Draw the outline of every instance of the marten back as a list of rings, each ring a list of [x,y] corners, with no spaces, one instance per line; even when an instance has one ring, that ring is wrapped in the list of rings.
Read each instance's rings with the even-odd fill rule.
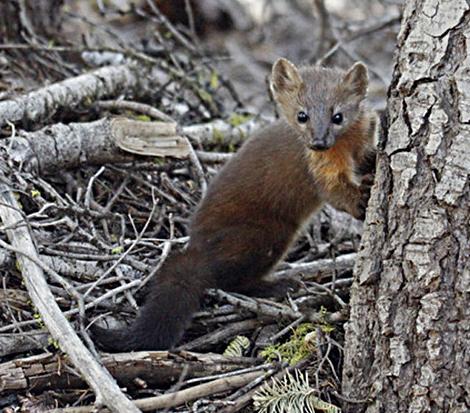
[[[206,195],[195,212],[190,225],[190,240],[186,250],[168,260],[150,285],[145,303],[134,323],[126,329],[110,331],[96,327],[92,328],[99,344],[106,349],[114,351],[145,349],[167,349],[175,345],[181,338],[199,304],[205,289],[212,287],[266,296],[278,292],[275,284],[263,279],[286,252],[302,225],[325,201],[358,216],[363,213],[363,189],[351,181],[355,165],[367,151],[364,147],[370,147],[373,133],[372,117],[359,105],[366,93],[356,90],[357,72],[361,75],[365,66],[353,67],[348,73],[327,71],[327,78],[332,76],[330,95],[345,93],[341,100],[349,105],[347,128],[329,130],[319,124],[327,121],[320,119],[308,129],[295,124],[297,105],[309,110],[301,95],[311,97],[299,71],[289,62],[281,59],[273,68],[274,95],[286,118],[276,122],[252,136],[211,182]],[[324,78],[327,69],[314,69],[303,75],[311,82]],[[364,93],[361,99],[357,100],[354,115],[350,95]],[[348,94],[339,86],[343,80],[346,89],[352,81],[353,90]],[[318,151],[311,149],[311,143],[331,147]],[[318,96],[317,103],[325,104]],[[320,75],[315,76],[314,70],[319,70]],[[359,82],[365,79],[359,75]],[[317,133],[322,128],[321,136]]]
[[[250,138],[241,149],[226,165],[212,181],[207,193],[193,217],[190,228],[192,237],[197,238],[198,234],[218,230],[220,226],[237,225],[242,223],[264,227],[264,220],[277,220],[297,228],[318,204],[319,200],[312,175],[308,169],[308,161],[303,145],[298,139],[294,131],[285,121],[281,120],[265,128]]]

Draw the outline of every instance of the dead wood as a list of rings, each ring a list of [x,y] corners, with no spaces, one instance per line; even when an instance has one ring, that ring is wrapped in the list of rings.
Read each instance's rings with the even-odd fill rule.
[[[345,321],[345,314],[340,311],[332,313],[326,313],[323,311],[308,310],[304,314],[297,309],[287,305],[264,299],[257,299],[236,294],[232,294],[219,290],[211,290],[209,292],[233,305],[244,309],[259,315],[275,320],[289,320],[294,321],[302,318],[314,323],[317,323],[325,320],[330,323]]]
[[[33,332],[35,333],[21,332],[23,333],[7,334],[0,334],[0,358],[8,355],[24,353],[29,351],[47,347],[50,343],[51,338],[49,334],[45,332]]]
[[[143,155],[182,157],[189,156],[189,145],[179,134],[186,135],[200,143],[219,142],[230,144],[238,143],[255,130],[266,123],[262,120],[252,120],[235,127],[228,122],[219,120],[204,124],[200,124],[179,128],[173,123],[137,121],[123,118],[110,119],[104,118],[97,121],[85,123],[55,124],[34,132],[19,131],[16,136],[3,140],[0,145],[5,149],[9,159],[20,165],[22,169],[38,175],[45,175],[81,166],[131,162],[138,159],[133,155],[120,149],[121,148]]]
[[[130,65],[107,66],[85,74],[67,79],[39,89],[13,99],[0,102],[0,128],[9,123],[35,123],[52,117],[61,110],[70,110],[94,101],[107,97],[123,93],[133,95],[139,91],[146,91],[150,86],[149,77],[151,72],[145,66],[129,64]]]
[[[303,273],[305,279],[318,278],[319,273],[338,271],[348,269],[352,269],[357,255],[356,253],[351,253],[349,254],[341,255],[332,259],[321,259],[310,262],[294,263],[289,264],[290,268],[277,272],[276,275],[284,277],[291,276],[298,276]]]
[[[200,337],[179,347],[184,350],[195,350],[202,351],[218,343],[226,342],[233,337],[244,334],[255,329],[261,325],[260,321],[253,319],[236,322],[227,323],[227,325]]]
[[[249,358],[232,358],[212,353],[200,354],[183,351],[176,353],[163,351],[139,352],[102,355],[102,362],[105,367],[122,387],[130,389],[138,389],[146,386],[165,387],[175,383],[184,371],[185,379],[199,378],[207,376],[231,372],[253,366],[255,359]],[[73,366],[69,359],[66,355],[54,354],[41,354],[34,356],[12,360],[0,365],[0,392],[6,393],[24,391],[33,388],[37,391],[60,389],[74,389],[87,388],[86,382],[74,372]]]
[[[262,376],[264,372],[253,372],[230,377],[223,378],[172,393],[136,400],[136,405],[143,411],[152,411],[156,409],[166,409],[178,406],[185,403],[219,393],[229,391],[241,387]],[[49,413],[90,413],[96,410],[91,406],[84,406],[50,410]],[[98,411],[104,413],[108,411],[107,409],[102,409]]]
[[[76,259],[69,259],[56,256],[51,256],[43,254],[39,254],[41,261],[56,272],[61,274],[66,277],[84,282],[96,279],[100,271],[95,262]],[[15,255],[11,252],[0,248],[0,267],[6,268],[10,267],[13,268],[15,264]],[[129,266],[124,264],[120,264],[121,270],[132,276],[138,276],[139,274]]]
[[[183,129],[183,133],[186,135],[202,144],[212,143],[217,142],[227,144],[236,145],[241,143],[249,136],[262,127],[273,121],[273,118],[269,117],[255,117],[241,124],[235,124],[229,121],[217,120],[204,124],[198,124],[186,126]]]
[[[23,220],[18,203],[6,183],[0,183],[0,216],[5,226],[10,227],[6,232],[12,247],[17,251],[17,257],[28,293],[33,303],[36,307],[53,338],[57,340],[62,349],[68,354],[74,365],[81,373],[86,381],[94,391],[99,402],[104,403],[114,412],[120,412],[123,407],[130,412],[139,412],[135,405],[124,396],[110,374],[102,368],[80,340],[73,329],[60,310],[46,282],[43,270],[38,264],[39,260],[35,246],[26,226],[18,226]]]

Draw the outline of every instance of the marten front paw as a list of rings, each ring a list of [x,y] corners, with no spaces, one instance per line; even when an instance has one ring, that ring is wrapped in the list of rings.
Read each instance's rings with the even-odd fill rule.
[[[361,182],[359,188],[359,198],[357,204],[357,209],[356,214],[354,214],[355,218],[362,220],[364,220],[367,206],[369,201],[371,188],[373,184],[374,180],[374,175],[370,174],[362,176]]]
[[[268,294],[269,297],[277,297],[281,298],[285,297],[287,293],[293,293],[299,290],[304,284],[296,277],[292,276],[286,276],[273,282],[273,284]]]

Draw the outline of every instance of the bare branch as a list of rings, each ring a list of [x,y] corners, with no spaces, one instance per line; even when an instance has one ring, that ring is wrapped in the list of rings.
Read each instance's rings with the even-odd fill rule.
[[[60,110],[74,108],[94,100],[123,93],[132,94],[141,90],[145,90],[148,86],[147,82],[149,73],[140,66],[129,65],[107,66],[85,74],[43,87],[13,100],[0,101],[0,127],[4,126],[8,121],[15,123],[20,121],[37,122],[53,116]]]
[[[17,257],[26,287],[32,300],[53,338],[57,340],[62,349],[67,353],[74,364],[94,391],[98,402],[104,402],[114,412],[121,412],[123,408],[130,412],[139,412],[135,405],[124,396],[108,371],[101,367],[82,343],[56,303],[47,283],[42,268],[19,253]],[[7,185],[0,183],[0,217],[6,226],[23,221],[18,209],[17,201]],[[13,247],[25,252],[29,256],[39,260],[33,241],[26,226],[22,226],[7,230],[8,237]]]
[[[152,411],[158,409],[166,409],[178,406],[196,399],[199,399],[214,394],[235,389],[245,385],[265,374],[262,372],[251,372],[234,376],[223,378],[172,393],[141,399],[136,401],[136,405],[143,411]],[[89,413],[93,412],[94,407],[75,407],[50,410],[50,413]],[[103,413],[107,410],[99,410]]]
[[[237,126],[233,126],[222,120],[216,120],[211,123],[187,126],[180,128],[174,123],[150,122],[137,121],[120,118],[111,120],[106,118],[94,122],[84,123],[56,124],[34,132],[20,132],[14,137],[3,140],[0,144],[12,160],[22,165],[23,169],[39,174],[46,175],[56,171],[74,168],[83,165],[101,165],[107,163],[121,163],[134,161],[136,157],[119,149],[116,142],[122,147],[133,147],[133,151],[144,155],[185,157],[189,156],[190,148],[186,139],[177,135],[179,128],[181,133],[201,143],[214,141],[230,143],[238,143],[251,133],[264,125],[266,121],[254,119]]]

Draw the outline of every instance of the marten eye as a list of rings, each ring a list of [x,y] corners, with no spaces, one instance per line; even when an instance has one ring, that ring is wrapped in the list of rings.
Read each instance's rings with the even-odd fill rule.
[[[343,114],[341,113],[337,113],[332,116],[331,120],[333,123],[338,125],[342,123],[343,121]]]
[[[309,119],[309,117],[305,112],[301,111],[299,113],[298,111],[297,118],[298,122],[302,124],[306,123]]]

